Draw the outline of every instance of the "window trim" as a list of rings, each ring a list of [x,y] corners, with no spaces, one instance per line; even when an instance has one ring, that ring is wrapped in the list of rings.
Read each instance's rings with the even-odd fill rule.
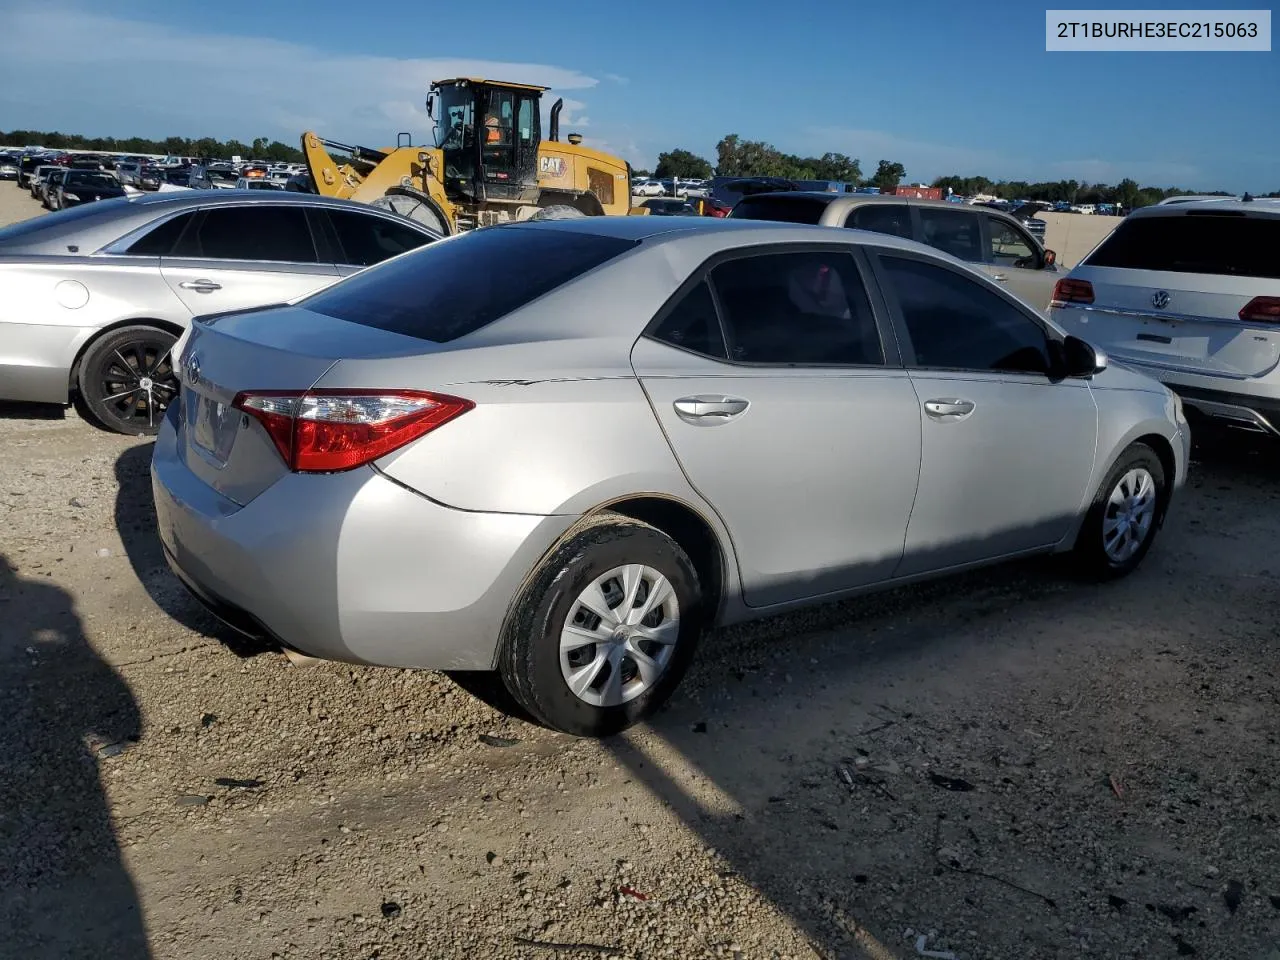
[[[980,215],[981,224],[982,246],[985,265],[1037,271],[1044,269],[1044,251],[1023,227],[1000,215],[995,211],[989,209],[988,213]],[[1020,236],[1037,260],[1033,267],[1018,267],[1011,261],[1006,264],[994,259],[991,226],[993,221],[1003,224]]]
[[[911,260],[941,269],[973,283],[996,296],[1035,325],[1044,335],[1051,368],[1058,363],[1052,344],[1063,342],[1063,335],[976,268],[958,268],[949,262],[916,251],[868,245],[866,252],[878,286],[885,301],[894,331],[901,345],[902,364],[910,371],[949,373],[963,373],[987,377],[1012,378],[1023,381],[1058,383],[1068,379],[1052,370],[1048,373],[991,370],[985,368],[926,366],[918,363],[903,311],[883,258],[893,258]]]
[[[655,313],[637,339],[644,338],[709,362],[737,368],[789,370],[802,369],[863,371],[904,369],[898,338],[862,245],[853,243],[807,242],[784,244],[773,243],[721,250],[709,256],[688,275]],[[880,341],[884,360],[877,364],[835,364],[766,362],[737,360],[729,356],[731,340],[728,334],[724,312],[715,284],[710,281],[710,273],[715,267],[730,261],[770,255],[833,252],[849,256],[867,295],[868,304]],[[692,288],[706,280],[714,304],[726,357],[718,358],[667,341],[656,336],[656,331]]]

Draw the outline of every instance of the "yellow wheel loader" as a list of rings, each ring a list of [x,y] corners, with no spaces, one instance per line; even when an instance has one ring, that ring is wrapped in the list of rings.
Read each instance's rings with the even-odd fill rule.
[[[412,146],[408,133],[400,133],[396,148],[373,149],[326,140],[311,131],[302,135],[302,147],[317,194],[361,201],[408,216],[445,235],[534,216],[624,215],[631,214],[631,167],[621,159],[583,146],[581,135],[569,133],[566,143],[559,140],[559,116],[564,100],[557,100],[550,112],[550,131],[542,137],[540,102],[547,87],[470,78],[461,78],[432,82],[426,105],[428,114],[436,123],[436,147]],[[344,156],[336,161],[330,150]]]

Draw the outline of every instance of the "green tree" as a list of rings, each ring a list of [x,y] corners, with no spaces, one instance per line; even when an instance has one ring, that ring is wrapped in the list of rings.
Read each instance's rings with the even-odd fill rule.
[[[880,160],[876,171],[871,180],[872,184],[883,190],[891,189],[899,185],[905,174],[905,168],[901,163],[885,160]]]
[[[673,149],[673,150],[659,154],[655,175],[660,178],[674,177],[684,179],[704,179],[712,176],[712,166],[710,162],[685,149]]]
[[[813,164],[815,176],[801,179],[808,179],[827,180],[848,183],[858,185],[862,176],[859,160],[840,153],[828,152],[815,161],[809,161]]]

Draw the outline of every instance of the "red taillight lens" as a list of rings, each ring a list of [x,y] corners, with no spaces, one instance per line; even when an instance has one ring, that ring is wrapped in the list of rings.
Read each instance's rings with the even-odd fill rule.
[[[1272,323],[1280,323],[1280,297],[1260,296],[1254,298],[1241,309],[1238,315],[1240,320],[1249,322]]]
[[[335,472],[353,469],[390,453],[473,408],[474,402],[456,397],[420,391],[332,390],[243,392],[235,396],[232,406],[260,421],[290,469],[296,472]]]
[[[1065,303],[1075,303],[1092,304],[1094,300],[1094,293],[1091,283],[1085,280],[1064,278],[1057,281],[1052,296],[1053,301]]]

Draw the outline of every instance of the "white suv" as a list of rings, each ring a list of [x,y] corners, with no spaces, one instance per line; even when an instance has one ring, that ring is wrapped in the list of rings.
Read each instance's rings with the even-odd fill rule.
[[[1280,436],[1280,200],[1212,200],[1153,206],[1135,211],[1055,286],[1050,317],[1063,329],[1101,348],[1109,357],[1147,372],[1177,392],[1189,407],[1217,421],[1250,431]]]

